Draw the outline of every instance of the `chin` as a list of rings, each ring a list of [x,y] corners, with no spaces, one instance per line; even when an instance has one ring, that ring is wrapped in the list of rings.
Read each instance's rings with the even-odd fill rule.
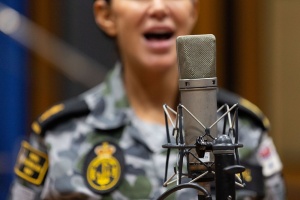
[[[158,62],[156,63],[152,63],[151,65],[147,65],[147,69],[150,71],[160,73],[164,73],[172,71],[175,69],[177,70],[177,64],[173,62],[172,63],[164,62]]]
[[[165,71],[172,70],[177,67],[177,59],[176,55],[171,55],[163,56],[165,55],[160,55],[158,56],[149,56],[147,60],[146,58],[145,66],[149,69],[157,71]]]

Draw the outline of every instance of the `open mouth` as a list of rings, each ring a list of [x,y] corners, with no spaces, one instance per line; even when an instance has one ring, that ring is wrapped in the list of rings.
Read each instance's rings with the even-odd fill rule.
[[[175,33],[171,32],[163,32],[161,33],[145,33],[144,36],[147,40],[166,40],[170,39],[173,35]]]

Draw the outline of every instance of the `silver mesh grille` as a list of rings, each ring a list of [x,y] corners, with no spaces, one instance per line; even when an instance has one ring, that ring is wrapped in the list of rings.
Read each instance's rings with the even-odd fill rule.
[[[177,52],[179,68],[179,73],[180,79],[192,79],[207,78],[216,77],[216,47],[215,36],[211,34],[205,35],[197,35],[179,36],[177,39]]]

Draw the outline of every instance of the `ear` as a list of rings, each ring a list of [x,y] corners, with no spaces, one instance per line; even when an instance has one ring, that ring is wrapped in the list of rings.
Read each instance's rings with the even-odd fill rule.
[[[107,1],[103,0],[96,0],[94,3],[94,15],[96,23],[106,34],[112,37],[116,36],[116,31],[115,24],[113,18],[111,9],[111,5],[108,4]]]

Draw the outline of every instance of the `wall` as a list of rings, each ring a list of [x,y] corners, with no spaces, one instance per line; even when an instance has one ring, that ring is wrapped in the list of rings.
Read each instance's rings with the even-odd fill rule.
[[[288,190],[288,199],[298,199],[300,184],[300,163],[299,156],[300,152],[299,143],[300,139],[299,130],[299,118],[300,108],[299,104],[300,100],[300,67],[300,58],[299,54],[300,50],[300,28],[299,24],[300,14],[300,0],[268,0],[263,4],[264,10],[262,16],[264,20],[260,32],[262,36],[261,41],[262,46],[261,59],[261,70],[260,77],[265,83],[260,91],[264,107],[272,123],[272,134],[284,164],[284,172],[286,179]]]

